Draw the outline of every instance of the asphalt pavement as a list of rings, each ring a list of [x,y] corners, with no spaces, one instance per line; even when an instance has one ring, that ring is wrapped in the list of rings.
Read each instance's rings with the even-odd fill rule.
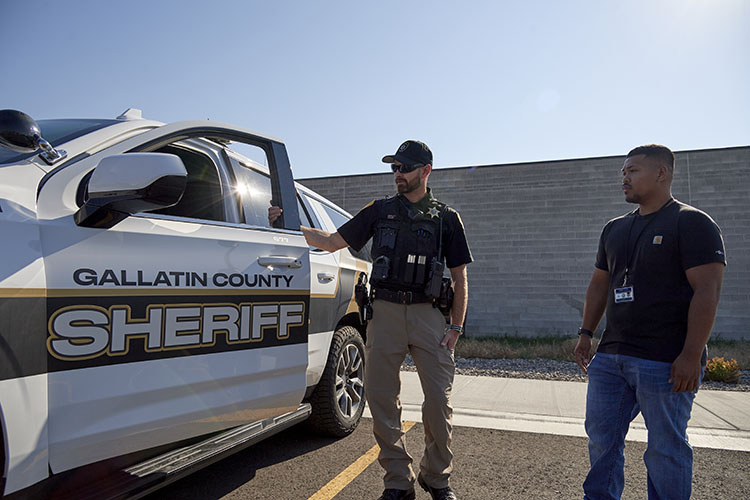
[[[452,448],[455,454],[452,484],[462,500],[547,499],[552,500],[582,498],[581,484],[588,470],[587,441],[583,428],[586,383],[457,375],[451,400],[454,407],[454,432]],[[382,490],[382,470],[375,459],[377,451],[371,432],[373,422],[366,417],[353,434],[341,440],[312,435],[303,425],[297,426],[206,468],[150,496],[149,500],[181,499],[186,500],[240,499],[247,500],[375,500]],[[694,449],[693,499],[750,499],[750,392],[699,390],[688,430]],[[642,459],[645,448],[645,428],[640,417],[631,424],[626,450],[624,500],[646,500],[646,471]],[[424,436],[420,412],[422,394],[416,372],[401,372],[403,419],[407,424],[406,441],[416,465],[421,460]],[[417,500],[428,500],[428,494],[418,489]]]
[[[147,500],[375,500],[381,495],[383,470],[373,458],[354,470],[352,474],[346,473],[373,449],[372,420],[364,418],[355,432],[342,440],[311,435],[303,426],[297,426],[193,474],[151,495]],[[588,469],[587,438],[467,427],[455,427],[453,435],[454,467],[451,484],[461,500],[565,500],[583,498],[582,484]],[[693,499],[742,500],[750,498],[750,453],[697,447],[694,451]],[[645,442],[628,442],[625,451],[625,487],[622,500],[647,500],[645,467],[641,458],[645,450]],[[425,429],[417,423],[406,432],[407,447],[417,465],[422,457]],[[417,500],[429,500],[429,495],[419,488],[416,493]],[[326,491],[331,482],[340,485],[332,492]]]

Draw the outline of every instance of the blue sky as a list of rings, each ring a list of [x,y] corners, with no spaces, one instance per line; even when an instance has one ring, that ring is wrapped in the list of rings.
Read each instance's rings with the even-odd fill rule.
[[[437,168],[625,154],[631,147],[656,141],[677,150],[750,145],[750,0],[508,1],[248,1],[82,1],[0,0],[0,46],[4,47],[0,75],[0,108],[19,109],[38,119],[65,117],[115,117],[130,106],[142,109],[144,117],[166,122],[206,118],[264,132],[285,140],[297,178],[385,171],[381,156],[393,153],[404,138],[420,139],[432,147]]]

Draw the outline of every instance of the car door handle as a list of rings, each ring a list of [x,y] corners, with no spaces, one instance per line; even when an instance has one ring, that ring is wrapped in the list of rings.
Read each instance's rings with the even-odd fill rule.
[[[265,256],[258,258],[258,263],[263,266],[270,267],[286,267],[290,268],[295,269],[302,267],[302,262],[295,257],[279,256]]]
[[[335,279],[335,275],[328,273],[327,273],[322,272],[317,274],[318,280],[321,282],[330,282],[334,280]]]

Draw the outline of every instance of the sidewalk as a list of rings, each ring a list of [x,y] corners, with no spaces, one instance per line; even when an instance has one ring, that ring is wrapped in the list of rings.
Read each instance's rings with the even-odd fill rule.
[[[586,437],[584,426],[586,387],[585,382],[573,382],[456,375],[451,400],[454,409],[453,424],[459,426],[499,429],[526,432]],[[690,443],[695,447],[750,451],[750,392],[739,392],[698,390],[688,428]],[[401,400],[403,409],[402,420],[421,422],[421,406],[423,397],[417,373],[401,371],[402,387]],[[631,424],[627,440],[645,442],[647,437],[643,418],[639,415]],[[365,409],[365,416],[370,418],[369,410]]]

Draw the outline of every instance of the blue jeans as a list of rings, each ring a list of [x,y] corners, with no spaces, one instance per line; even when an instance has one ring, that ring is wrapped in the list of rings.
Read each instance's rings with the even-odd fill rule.
[[[590,470],[583,485],[586,500],[620,499],[624,486],[624,456],[625,438],[630,423],[639,413],[643,414],[648,433],[648,444],[643,458],[648,472],[648,499],[687,499],[691,496],[693,454],[686,433],[695,393],[674,393],[669,382],[671,363],[647,360],[631,356],[597,353],[588,368],[588,384],[585,428],[589,439]]]

